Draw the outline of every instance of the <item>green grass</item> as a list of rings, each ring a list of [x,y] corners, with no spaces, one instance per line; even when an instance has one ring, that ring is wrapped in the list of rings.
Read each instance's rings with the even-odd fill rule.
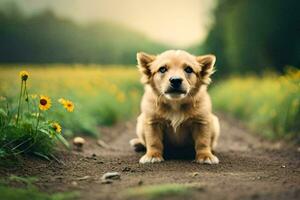
[[[275,139],[287,138],[288,139],[296,138],[300,142],[300,70],[290,68],[285,75],[277,75],[271,74],[260,77],[256,76],[235,77],[219,82],[210,90],[210,94],[212,95],[213,105],[215,109],[231,115],[243,121],[252,129],[259,134],[268,138]]]
[[[176,184],[161,184],[157,185],[152,185],[130,188],[124,191],[123,194],[128,197],[135,198],[141,197],[151,199],[158,199],[162,197],[181,196],[188,196],[193,191],[197,188],[196,187],[192,185]]]
[[[0,199],[7,200],[71,200],[78,199],[80,193],[76,192],[54,193],[49,194],[44,192],[39,191],[34,185],[34,184],[38,179],[34,177],[25,177],[11,176],[10,178],[9,176],[9,181],[4,181],[2,180],[0,184]],[[20,188],[10,186],[7,184],[11,184],[12,183],[25,185],[24,187]]]

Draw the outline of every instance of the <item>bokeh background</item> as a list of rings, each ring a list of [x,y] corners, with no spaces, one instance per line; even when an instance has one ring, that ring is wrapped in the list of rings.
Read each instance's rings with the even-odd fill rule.
[[[47,114],[62,123],[65,135],[71,135],[75,133],[83,133],[98,135],[97,125],[112,125],[118,122],[136,117],[139,111],[139,101],[143,90],[136,67],[136,52],[141,51],[156,54],[168,49],[184,49],[196,55],[211,53],[217,56],[216,72],[213,78],[214,82],[209,90],[212,95],[215,111],[224,113],[243,120],[249,128],[261,135],[271,138],[286,138],[299,140],[300,102],[300,11],[300,2],[295,0],[188,0],[184,1],[178,0],[50,0],[0,0],[0,92],[1,96],[7,98],[11,104],[15,104],[19,86],[18,73],[21,69],[30,72],[29,87],[30,94],[48,94],[52,99],[54,108],[58,98],[63,97],[70,99],[75,103],[74,114],[49,110]]]

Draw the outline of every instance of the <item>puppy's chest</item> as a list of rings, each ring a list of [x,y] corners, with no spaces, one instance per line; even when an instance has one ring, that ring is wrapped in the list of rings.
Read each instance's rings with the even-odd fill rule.
[[[188,119],[189,119],[189,115],[179,111],[175,112],[174,111],[172,112],[165,113],[164,117],[168,123],[168,128],[166,131],[166,137],[168,141],[169,142],[175,145],[182,145],[188,142],[190,135],[188,128],[185,125]]]

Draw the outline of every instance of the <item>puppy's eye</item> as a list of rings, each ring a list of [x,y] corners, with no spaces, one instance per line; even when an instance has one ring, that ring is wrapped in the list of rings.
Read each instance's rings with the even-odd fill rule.
[[[192,73],[193,71],[193,69],[189,66],[188,66],[183,70],[187,73]]]
[[[161,73],[165,73],[167,70],[168,69],[164,66],[160,67],[158,71]]]

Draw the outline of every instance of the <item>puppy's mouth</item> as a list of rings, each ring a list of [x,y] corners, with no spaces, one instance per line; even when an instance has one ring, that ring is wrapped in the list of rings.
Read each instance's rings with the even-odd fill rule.
[[[164,93],[167,98],[170,99],[178,99],[182,98],[186,96],[187,92],[186,90],[180,89],[168,88]]]

